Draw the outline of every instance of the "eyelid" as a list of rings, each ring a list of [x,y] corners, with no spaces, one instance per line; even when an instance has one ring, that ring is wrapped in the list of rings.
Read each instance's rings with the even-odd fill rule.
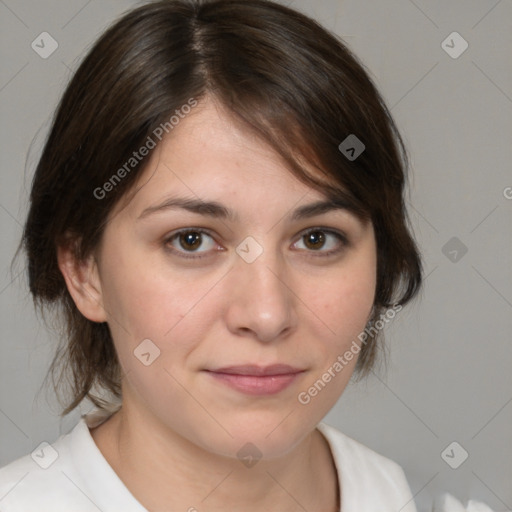
[[[167,251],[180,257],[187,259],[198,259],[211,256],[212,251],[183,251],[175,248],[170,245],[170,242],[183,233],[194,232],[209,236],[214,241],[216,245],[222,247],[222,249],[216,249],[216,253],[225,250],[217,240],[217,238],[209,229],[190,226],[191,227],[181,228],[173,231],[165,236],[163,240],[163,245]]]
[[[350,246],[350,242],[348,236],[344,232],[337,229],[324,227],[320,226],[308,228],[298,234],[296,239],[292,245],[296,244],[300,240],[305,236],[311,233],[318,232],[323,232],[323,233],[335,236],[338,239],[340,244],[337,248],[326,251],[318,250],[310,250],[298,249],[298,250],[306,252],[310,255],[315,257],[320,256],[330,256],[338,253],[342,251],[346,247]]]
[[[217,240],[217,235],[207,228],[188,226],[190,227],[181,228],[173,231],[164,237],[163,242],[164,248],[171,253],[185,259],[198,259],[211,257],[213,252],[221,252],[226,250]],[[334,236],[338,239],[339,243],[338,247],[326,251],[322,250],[317,250],[297,249],[311,257],[328,257],[339,253],[350,245],[349,239],[345,232],[334,228],[329,228],[321,226],[314,226],[303,230],[296,236],[292,246],[296,244],[303,237],[311,233],[320,231],[326,234]],[[171,246],[170,242],[183,233],[188,233],[191,232],[196,232],[210,237],[218,247],[213,251],[182,251]]]

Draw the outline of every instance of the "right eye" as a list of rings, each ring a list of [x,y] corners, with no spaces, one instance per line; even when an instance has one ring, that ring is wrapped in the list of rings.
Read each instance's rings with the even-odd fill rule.
[[[197,229],[183,229],[168,236],[165,241],[165,246],[180,256],[188,258],[199,258],[204,256],[216,247],[221,248],[209,233],[203,230]]]

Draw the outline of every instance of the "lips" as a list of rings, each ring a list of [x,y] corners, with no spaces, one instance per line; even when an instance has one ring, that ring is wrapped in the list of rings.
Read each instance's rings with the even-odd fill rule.
[[[303,370],[284,364],[276,364],[268,366],[244,365],[232,366],[208,371],[216,373],[220,373],[232,375],[261,376],[266,376],[287,375],[299,373]]]
[[[220,368],[213,370],[207,370],[207,373],[215,380],[239,392],[250,395],[260,396],[277,394],[285,389],[301,374],[305,371],[288,365],[281,364],[269,365],[271,366],[240,365]]]

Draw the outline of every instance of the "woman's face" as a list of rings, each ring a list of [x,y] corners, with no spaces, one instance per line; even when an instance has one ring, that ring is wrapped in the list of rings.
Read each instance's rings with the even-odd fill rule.
[[[137,183],[138,191],[125,208],[117,208],[111,216],[97,254],[97,274],[103,307],[124,373],[123,394],[127,410],[134,410],[156,427],[175,434],[210,452],[234,457],[248,441],[268,458],[285,454],[309,434],[339,398],[349,379],[357,359],[344,357],[347,350],[356,353],[357,335],[364,329],[373,304],[376,281],[376,248],[372,223],[364,223],[346,209],[326,205],[327,198],[295,178],[278,155],[248,132],[240,131],[223,111],[211,101],[199,105],[154,149],[148,166]]]

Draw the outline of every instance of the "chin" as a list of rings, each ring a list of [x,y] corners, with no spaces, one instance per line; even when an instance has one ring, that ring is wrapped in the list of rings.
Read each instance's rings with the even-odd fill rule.
[[[203,447],[209,451],[230,458],[239,458],[239,452],[249,451],[249,456],[252,449],[266,459],[278,458],[286,455],[291,451],[313,431],[320,420],[316,420],[309,415],[305,418],[296,411],[292,412],[287,419],[286,415],[294,408],[280,408],[279,411],[254,414],[248,414],[234,418],[231,422],[227,422],[223,425],[232,436],[222,434],[218,428],[212,437],[201,435]]]

